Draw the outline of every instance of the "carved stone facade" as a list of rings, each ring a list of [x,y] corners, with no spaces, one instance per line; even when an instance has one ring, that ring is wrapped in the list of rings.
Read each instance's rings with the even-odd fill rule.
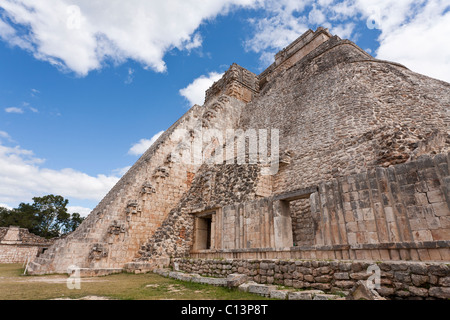
[[[410,260],[422,263],[433,261],[450,262],[450,84],[415,73],[396,63],[375,59],[351,42],[332,35],[325,29],[310,30],[276,56],[274,64],[258,76],[235,64],[207,92],[204,106],[195,105],[157,140],[101,202],[77,230],[67,238],[59,241],[29,267],[32,274],[63,272],[70,265],[93,269],[110,268],[144,271],[168,262],[170,258],[283,259],[314,259],[391,261]],[[208,130],[224,134],[230,129],[243,134],[279,130],[279,154],[273,174],[267,175],[267,163],[250,163],[251,153],[247,154],[245,163],[239,163],[235,153],[225,155],[226,162],[214,163],[216,159],[239,139],[221,139],[218,135],[200,137]],[[274,140],[268,140],[269,159],[275,160]],[[194,151],[196,140],[203,148],[199,155]]]
[[[254,96],[259,92],[259,83],[258,76],[234,63],[221,79],[213,84],[211,88],[206,91],[206,95],[205,104],[215,97],[224,94],[227,96],[232,97],[245,102],[250,102]]]
[[[23,263],[27,261],[31,261],[50,247],[56,239],[49,240],[35,235],[29,232],[27,229],[12,226],[8,228],[0,228],[0,263]]]

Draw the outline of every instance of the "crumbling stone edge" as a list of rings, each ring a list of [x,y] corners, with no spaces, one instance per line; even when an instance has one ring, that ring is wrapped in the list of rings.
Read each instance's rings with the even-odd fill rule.
[[[328,294],[320,290],[306,290],[300,291],[293,289],[279,289],[279,287],[275,285],[259,284],[253,281],[248,281],[248,277],[243,274],[231,274],[224,278],[203,277],[197,274],[188,273],[176,271],[172,271],[169,269],[155,269],[153,272],[162,276],[183,281],[205,284],[216,286],[221,286],[231,288],[236,288],[240,291],[247,292],[274,299],[287,300],[346,300],[346,298],[341,295],[335,294]]]

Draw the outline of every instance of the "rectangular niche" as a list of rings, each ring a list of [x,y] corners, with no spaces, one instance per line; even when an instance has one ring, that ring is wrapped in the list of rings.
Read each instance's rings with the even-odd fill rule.
[[[209,250],[215,247],[213,242],[214,236],[213,234],[215,218],[215,211],[211,211],[209,212],[203,213],[195,215],[194,236],[194,245],[193,247],[194,251],[203,250]]]

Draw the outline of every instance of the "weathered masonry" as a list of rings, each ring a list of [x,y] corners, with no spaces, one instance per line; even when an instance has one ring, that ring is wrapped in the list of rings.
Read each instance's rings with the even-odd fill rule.
[[[0,228],[0,263],[23,263],[27,261],[31,261],[47,250],[52,245],[54,241],[45,239],[28,232],[27,229],[12,226],[8,228]]]
[[[308,31],[275,56],[275,62],[259,76],[235,64],[207,91],[204,104],[194,106],[161,136],[112,189],[77,230],[67,237],[58,241],[30,265],[30,274],[65,272],[70,265],[78,265],[85,273],[129,271],[144,272],[177,259],[197,259],[195,264],[220,258],[239,262],[296,259],[329,259],[339,261],[406,261],[422,264],[427,271],[431,263],[440,267],[439,275],[430,274],[419,291],[425,299],[430,292],[439,291],[439,298],[448,294],[450,252],[450,84],[415,73],[397,63],[375,59],[352,42],[332,35],[324,28]],[[245,162],[239,162],[239,141],[247,141]],[[386,288],[393,289],[398,282],[408,287],[411,276],[405,276],[403,280],[391,281]],[[267,155],[267,161],[250,162],[254,155]],[[251,133],[259,134],[257,143],[251,140]],[[202,153],[195,152],[199,140]],[[236,133],[235,138],[227,136],[230,130]],[[383,291],[398,294],[397,289]],[[288,271],[282,276],[292,276]],[[223,161],[216,161],[224,154]]]
[[[447,189],[440,184],[439,180],[449,182],[448,167],[449,162],[446,154],[434,157],[422,156],[417,160],[387,168],[379,168],[369,171],[324,182],[315,187],[284,193],[274,196],[248,202],[229,205],[206,213],[195,214],[194,244],[189,255],[200,258],[224,257],[229,258],[294,258],[305,259],[318,258],[322,259],[381,260],[450,261],[450,251],[448,247],[448,204],[445,194]],[[312,223],[298,225],[293,222],[295,212],[292,203],[305,198],[309,203],[307,211],[303,212]],[[298,227],[304,232],[313,236],[313,241],[295,241]],[[209,220],[208,233],[202,231],[205,225],[201,222],[206,214]],[[211,245],[205,247],[205,242]]]

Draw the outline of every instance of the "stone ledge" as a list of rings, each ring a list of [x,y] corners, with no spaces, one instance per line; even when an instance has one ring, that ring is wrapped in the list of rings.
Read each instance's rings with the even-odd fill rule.
[[[106,276],[108,275],[122,273],[124,269],[120,268],[79,268],[80,277],[82,278],[93,277]],[[67,273],[70,275],[70,272]]]
[[[353,245],[345,244],[334,245],[312,246],[307,246],[284,248],[255,248],[239,249],[205,250],[191,251],[191,253],[225,253],[268,252],[280,252],[303,251],[314,251],[345,250],[359,250],[382,249],[423,249],[446,248],[450,248],[450,240],[446,240],[444,241],[436,241],[414,242],[378,243],[380,244],[351,244]]]

